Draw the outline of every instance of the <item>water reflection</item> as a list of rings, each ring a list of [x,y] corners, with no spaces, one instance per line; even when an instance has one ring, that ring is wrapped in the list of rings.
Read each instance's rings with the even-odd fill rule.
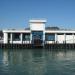
[[[1,63],[0,64],[0,75],[7,75],[5,74],[10,75],[10,74],[13,75],[70,75],[74,74],[75,66],[74,68],[75,64],[75,51],[73,50],[52,50],[36,49],[31,49],[19,50],[15,49],[17,50],[0,50],[0,62],[3,62]]]
[[[5,50],[3,53],[3,63],[6,67],[8,64],[8,51]]]

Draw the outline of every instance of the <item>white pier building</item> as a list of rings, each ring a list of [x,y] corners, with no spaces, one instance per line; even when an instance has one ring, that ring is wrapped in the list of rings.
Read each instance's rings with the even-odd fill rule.
[[[46,27],[46,22],[48,21],[44,20],[30,20],[29,22],[30,28],[21,30],[9,29],[11,30],[3,30],[3,43],[5,44],[9,44],[7,43],[12,44],[12,43],[15,44],[29,44],[27,43],[31,44],[35,44],[44,45],[45,43],[48,44],[55,44],[53,43],[61,44],[68,43],[66,44],[71,44],[75,43],[75,30],[69,30],[55,29],[46,29],[45,25]]]

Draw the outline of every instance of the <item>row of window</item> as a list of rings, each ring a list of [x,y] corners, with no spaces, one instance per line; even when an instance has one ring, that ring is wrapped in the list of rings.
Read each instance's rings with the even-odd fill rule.
[[[48,40],[54,41],[55,39],[55,35],[46,35],[45,38],[45,40],[47,40],[50,41]],[[13,34],[13,40],[15,41],[19,41],[21,37],[19,33],[15,34]],[[23,34],[23,38],[21,39],[25,41],[26,40],[30,40],[30,34]],[[34,34],[33,39],[39,39],[43,39],[43,37],[41,38],[41,36],[39,35],[35,35]],[[8,39],[10,39],[10,35],[8,35]]]
[[[15,32],[12,37],[14,41],[19,41],[21,37],[20,33],[15,34]],[[30,40],[30,34],[23,34],[23,36],[22,40],[26,41],[24,40]],[[10,39],[10,32],[8,35],[8,39]]]
[[[55,34],[45,34],[45,40],[48,41],[55,41]],[[43,39],[42,35],[43,37],[43,34],[41,32],[39,36],[37,32],[37,36],[36,33],[33,33],[32,39]],[[14,42],[15,41],[19,41],[21,36],[20,37],[20,33],[15,34],[14,32],[13,37]],[[30,40],[30,34],[27,34],[23,33],[23,38],[21,38],[25,41],[26,40]],[[8,35],[8,39],[10,39],[10,32]],[[57,34],[60,35],[62,34]],[[67,34],[70,35],[72,34]]]

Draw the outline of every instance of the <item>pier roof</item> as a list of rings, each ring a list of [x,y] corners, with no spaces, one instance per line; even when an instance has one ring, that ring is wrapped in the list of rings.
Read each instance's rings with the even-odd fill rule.
[[[3,32],[10,33],[30,33],[32,31],[28,30],[16,30],[10,29],[12,30],[3,30]]]
[[[44,23],[48,21],[46,20],[29,20],[30,23],[42,22]]]

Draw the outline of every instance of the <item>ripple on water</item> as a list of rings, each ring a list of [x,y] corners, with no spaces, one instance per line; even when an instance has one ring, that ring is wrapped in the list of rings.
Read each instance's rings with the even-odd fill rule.
[[[50,51],[46,50],[48,51],[44,50],[3,50],[3,53],[1,50],[0,55],[1,55],[0,60],[0,75],[75,75],[75,56],[74,58],[75,54],[74,56],[75,51]]]

